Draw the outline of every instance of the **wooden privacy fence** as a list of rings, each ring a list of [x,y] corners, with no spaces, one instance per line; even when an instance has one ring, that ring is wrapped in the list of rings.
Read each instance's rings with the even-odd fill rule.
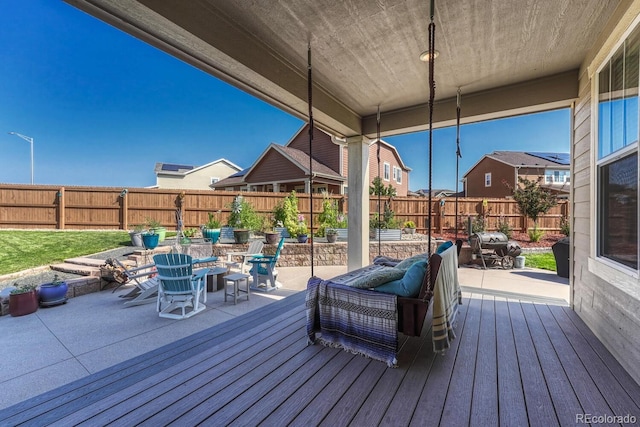
[[[39,185],[0,184],[0,228],[39,229],[132,229],[135,225],[143,224],[151,217],[170,229],[177,228],[176,210],[181,206],[184,227],[198,227],[206,222],[210,212],[218,213],[218,217],[224,225],[230,212],[229,205],[238,193],[225,191],[98,187],[62,187]],[[458,230],[464,233],[467,217],[484,217],[488,231],[497,229],[498,221],[506,221],[515,230],[524,231],[533,225],[519,213],[516,203],[509,199],[460,198],[458,204]],[[391,207],[400,225],[408,220],[414,221],[419,232],[426,232],[428,226],[429,208],[428,199],[423,197],[394,197],[391,201]],[[455,198],[432,199],[431,213],[432,231],[438,233],[455,231]],[[275,207],[289,193],[242,192],[245,198],[259,214],[270,215]],[[558,205],[538,219],[539,228],[552,232],[559,232],[561,217],[569,217],[569,203],[561,200]],[[298,194],[299,210],[308,220],[310,211],[308,194]],[[314,226],[318,226],[317,217],[322,208],[322,197],[314,194]],[[346,196],[333,195],[336,201],[346,215],[347,211]],[[370,198],[370,214],[377,213],[377,197]],[[181,193],[185,196],[179,204]]]

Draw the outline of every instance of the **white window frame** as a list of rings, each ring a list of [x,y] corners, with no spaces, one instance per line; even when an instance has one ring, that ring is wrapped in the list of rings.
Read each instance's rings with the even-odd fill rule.
[[[484,178],[484,186],[487,187],[491,187],[492,185],[492,173],[490,172],[486,172]]]
[[[210,184],[212,184],[217,183],[220,179],[221,178],[215,177],[210,177]]]
[[[386,181],[390,181],[390,165],[388,162],[384,162],[383,165],[383,180]]]
[[[628,294],[640,299],[640,282],[639,271],[611,259],[599,256],[599,238],[600,200],[601,196],[600,185],[600,166],[610,164],[619,159],[635,152],[640,159],[640,151],[638,147],[638,141],[614,152],[606,155],[599,159],[599,78],[601,73],[618,50],[640,24],[640,16],[638,16],[620,38],[617,44],[612,47],[602,62],[599,65],[591,80],[591,114],[592,130],[590,136],[592,157],[590,172],[591,185],[590,210],[591,214],[590,225],[591,235],[596,237],[590,240],[589,258],[587,264],[589,272],[599,277],[603,280]]]
[[[396,181],[396,183],[401,184],[402,184],[402,169],[398,167],[394,167],[395,169]]]

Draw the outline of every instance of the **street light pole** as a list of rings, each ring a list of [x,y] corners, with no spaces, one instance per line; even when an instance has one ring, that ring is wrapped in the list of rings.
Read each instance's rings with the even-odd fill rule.
[[[30,137],[14,132],[9,132],[9,134],[18,136],[19,137],[30,143],[31,165],[31,183],[33,186],[34,182],[34,165],[33,150],[33,146],[34,138]]]

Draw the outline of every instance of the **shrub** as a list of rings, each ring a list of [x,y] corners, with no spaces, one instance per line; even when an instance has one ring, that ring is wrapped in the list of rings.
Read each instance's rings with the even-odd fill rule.
[[[527,231],[529,238],[531,242],[538,242],[543,236],[545,231],[539,230],[535,226]]]
[[[511,239],[512,235],[512,229],[508,221],[504,216],[500,216],[497,223],[497,227],[498,231],[506,235],[508,239]]]
[[[560,230],[563,235],[568,236],[570,235],[570,223],[569,219],[565,216],[562,216],[561,220],[560,221]]]
[[[260,216],[255,211],[249,202],[243,199],[242,195],[237,195],[229,206],[231,210],[228,221],[229,226],[239,229],[246,229],[254,231],[258,230],[260,227],[262,222]]]

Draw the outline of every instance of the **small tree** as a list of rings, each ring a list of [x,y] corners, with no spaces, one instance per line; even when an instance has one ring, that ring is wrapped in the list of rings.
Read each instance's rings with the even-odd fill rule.
[[[538,232],[537,227],[537,220],[540,215],[548,212],[553,206],[557,205],[557,197],[539,186],[538,182],[529,180],[525,178],[519,177],[518,179],[521,186],[515,189],[511,188],[512,193],[520,211],[525,217],[529,218],[533,221],[534,225],[533,231],[528,233],[531,241],[536,242],[542,237],[542,233]]]
[[[383,197],[392,197],[396,196],[396,189],[390,184],[387,186],[384,185],[380,177],[375,177],[372,183],[373,184],[369,189],[370,195],[379,195]]]

